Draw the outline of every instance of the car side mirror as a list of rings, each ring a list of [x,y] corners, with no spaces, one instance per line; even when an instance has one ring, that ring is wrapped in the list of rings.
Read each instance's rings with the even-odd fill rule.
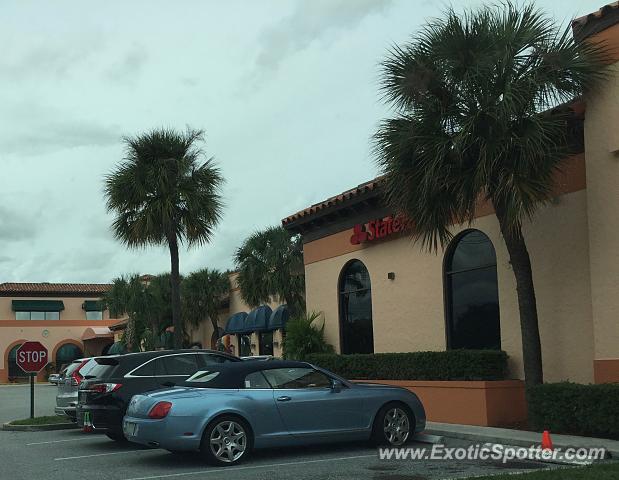
[[[332,379],[331,384],[331,388],[334,392],[338,392],[341,391],[344,386],[344,385],[341,381],[336,379]]]

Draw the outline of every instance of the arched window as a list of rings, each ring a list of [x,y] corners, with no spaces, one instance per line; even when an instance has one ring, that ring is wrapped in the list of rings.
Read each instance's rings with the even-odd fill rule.
[[[83,357],[83,353],[81,349],[77,346],[71,343],[66,343],[59,348],[56,353],[56,367],[59,371],[64,365],[70,364],[74,360]]]
[[[21,345],[15,345],[9,352],[8,357],[8,378],[27,377],[28,375],[17,365],[16,361],[17,355],[17,351]]]
[[[340,324],[341,353],[345,354],[362,353],[374,353],[372,314],[371,285],[368,270],[360,260],[354,260],[346,264],[341,274],[339,284]]]
[[[501,349],[498,289],[495,251],[491,241],[485,234],[477,230],[467,230],[453,240],[446,253],[444,286],[446,290],[446,312],[447,344],[449,349]]]

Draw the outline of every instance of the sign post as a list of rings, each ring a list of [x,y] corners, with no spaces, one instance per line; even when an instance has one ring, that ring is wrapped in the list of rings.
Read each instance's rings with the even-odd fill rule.
[[[39,341],[27,341],[20,346],[16,353],[16,363],[22,370],[30,375],[30,397],[31,401],[30,418],[34,418],[35,391],[34,384],[34,380],[37,373],[48,364],[48,350]]]

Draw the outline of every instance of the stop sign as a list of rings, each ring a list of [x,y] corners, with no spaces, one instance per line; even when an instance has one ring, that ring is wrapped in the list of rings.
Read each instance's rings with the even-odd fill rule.
[[[48,364],[48,350],[39,341],[27,341],[19,347],[16,353],[16,363],[21,369],[27,373],[35,373],[39,371]]]

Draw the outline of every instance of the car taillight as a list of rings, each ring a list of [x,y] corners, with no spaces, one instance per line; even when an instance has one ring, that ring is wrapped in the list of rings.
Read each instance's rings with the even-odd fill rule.
[[[87,386],[87,390],[98,393],[108,393],[116,391],[123,386],[122,384],[114,383],[98,383],[100,384],[95,384]]]
[[[81,382],[83,379],[83,377],[79,372],[84,365],[90,361],[87,359],[82,361],[79,365],[71,374],[71,382],[72,386],[79,386]]]
[[[83,378],[77,371],[76,371],[71,374],[71,382],[72,386],[78,386],[81,382]]]
[[[172,402],[162,401],[154,405],[149,412],[148,417],[152,419],[161,419],[167,416],[172,406]]]

